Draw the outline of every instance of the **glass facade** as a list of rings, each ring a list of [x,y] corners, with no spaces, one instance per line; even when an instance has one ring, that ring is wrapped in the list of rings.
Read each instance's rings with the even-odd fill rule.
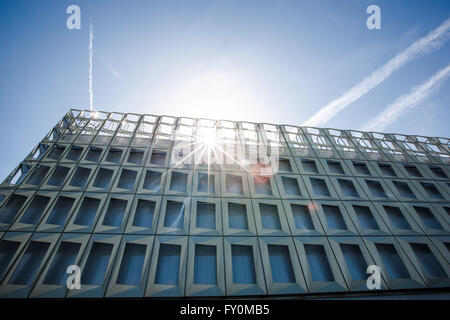
[[[370,274],[366,273],[368,265],[378,265],[381,271],[381,290],[440,288],[450,287],[450,166],[449,138],[441,138],[230,121],[147,115],[70,110],[0,186],[0,298],[55,297],[148,297],[297,295],[369,292],[366,281]],[[70,264],[80,266],[81,289],[68,290],[66,283]]]

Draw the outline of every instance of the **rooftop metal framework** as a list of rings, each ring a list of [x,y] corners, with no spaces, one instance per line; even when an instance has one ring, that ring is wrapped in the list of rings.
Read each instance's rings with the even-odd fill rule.
[[[86,111],[71,109],[0,185],[0,297],[14,298],[37,297],[141,297],[307,295],[318,293],[373,292],[367,288],[367,265],[378,265],[381,270],[381,290],[450,288],[450,139],[444,138],[218,120],[183,118],[163,116]],[[68,265],[78,265],[81,270],[81,289],[68,290],[66,284]],[[249,161],[253,150],[255,163]],[[230,156],[232,150],[240,157]]]

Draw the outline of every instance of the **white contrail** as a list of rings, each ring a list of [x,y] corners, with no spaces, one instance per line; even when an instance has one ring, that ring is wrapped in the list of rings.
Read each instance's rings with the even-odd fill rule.
[[[366,131],[382,131],[388,125],[393,122],[403,113],[411,109],[421,102],[439,86],[450,74],[450,63],[448,66],[440,70],[422,84],[414,88],[408,93],[399,97],[383,111],[377,116],[368,121],[366,124],[362,126],[361,130]]]
[[[93,94],[92,83],[93,78],[92,74],[93,66],[93,31],[92,18],[90,21],[90,28],[89,47],[89,92],[90,108],[91,112],[93,109]]]
[[[443,22],[440,26],[432,31],[426,36],[419,39],[406,49],[390,60],[384,65],[370,74],[369,76],[365,78],[338,98],[322,108],[306,121],[302,124],[305,126],[320,126],[324,124],[349,105],[367,93],[388,78],[392,73],[400,68],[408,62],[424,54],[437,49],[448,39],[450,28],[450,18]]]

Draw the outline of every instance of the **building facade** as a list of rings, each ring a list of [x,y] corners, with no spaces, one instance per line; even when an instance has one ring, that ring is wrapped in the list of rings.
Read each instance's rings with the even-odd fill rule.
[[[371,295],[393,292],[434,292],[450,288],[450,157],[448,138],[428,137],[230,121],[146,115],[70,110],[0,186],[0,298],[154,297],[235,296],[252,296],[311,297],[319,295],[343,297],[359,293]],[[67,283],[76,284],[78,275],[80,287],[69,289]]]

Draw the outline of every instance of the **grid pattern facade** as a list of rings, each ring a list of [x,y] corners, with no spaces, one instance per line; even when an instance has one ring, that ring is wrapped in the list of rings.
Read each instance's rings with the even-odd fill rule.
[[[443,138],[215,120],[70,110],[0,186],[0,298],[50,297],[146,297],[215,296],[305,295],[315,293],[356,292],[367,291],[367,265],[378,265],[381,270],[381,290],[450,287],[450,166],[449,139]],[[266,150],[278,149],[278,171],[262,176],[235,163],[205,162],[195,163],[187,156],[177,164],[170,161],[175,141],[195,141],[195,132],[199,127],[214,128],[222,138],[221,143],[241,147],[264,144]],[[81,289],[67,290],[68,265],[78,265],[81,270]]]

